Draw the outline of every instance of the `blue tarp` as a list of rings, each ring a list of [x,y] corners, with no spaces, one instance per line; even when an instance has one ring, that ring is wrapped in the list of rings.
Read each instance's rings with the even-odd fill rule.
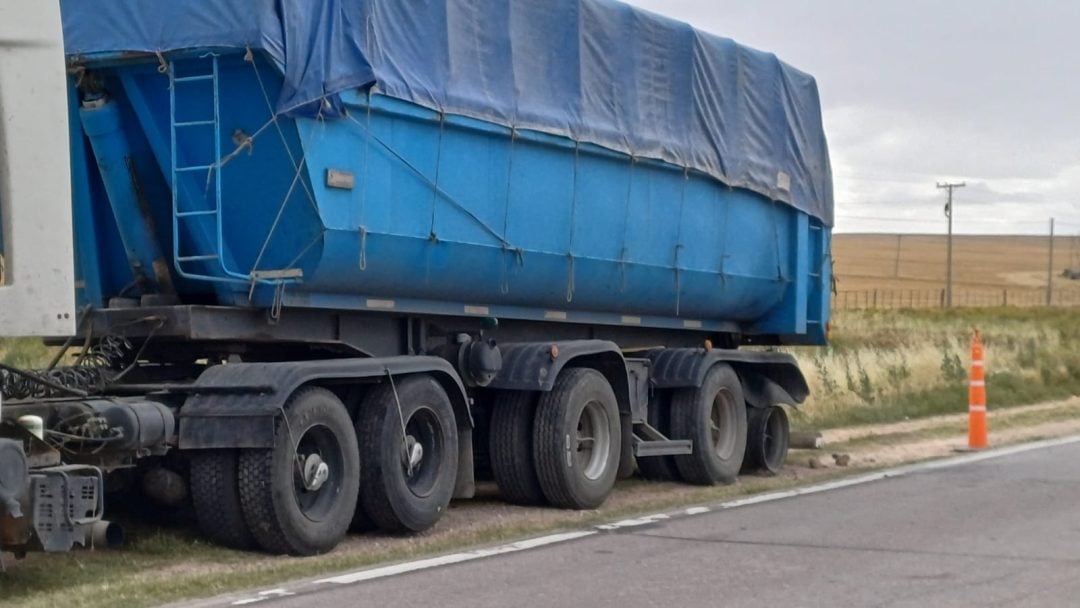
[[[553,133],[639,157],[662,160],[710,175],[730,186],[746,188],[792,205],[832,226],[833,204],[831,173],[816,84],[812,77],[779,61],[776,57],[697,30],[686,24],[608,0],[187,0],[62,0],[66,49],[71,56],[128,51],[159,52],[209,47],[234,47],[265,51],[284,73],[285,83],[278,110],[294,113],[348,89],[375,85],[379,92],[451,114],[468,116],[510,127]]]

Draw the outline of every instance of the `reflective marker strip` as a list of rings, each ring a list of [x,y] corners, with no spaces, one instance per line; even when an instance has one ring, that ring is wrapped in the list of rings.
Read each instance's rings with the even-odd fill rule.
[[[641,317],[635,316],[622,316],[621,320],[623,324],[638,325],[642,323]]]
[[[974,405],[974,404],[969,406],[969,412],[986,412],[988,408],[984,405]]]
[[[985,381],[983,380],[974,380],[970,381],[970,386],[973,387],[984,387],[985,385]]]
[[[394,309],[396,306],[396,302],[393,300],[388,300],[368,299],[366,303],[368,308],[379,309]]]
[[[486,316],[490,314],[489,308],[485,306],[470,306],[466,305],[464,308],[464,313],[470,315],[479,315]]]
[[[975,367],[984,367],[984,361],[982,360],[975,360],[973,361],[972,362],[972,366]]]

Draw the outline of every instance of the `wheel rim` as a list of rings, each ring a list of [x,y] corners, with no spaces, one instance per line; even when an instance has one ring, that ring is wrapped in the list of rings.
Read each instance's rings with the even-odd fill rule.
[[[603,404],[598,401],[590,401],[584,406],[578,421],[573,458],[575,463],[587,479],[594,481],[602,478],[610,463],[608,457],[611,441],[611,435],[608,414]]]
[[[443,453],[445,442],[443,431],[436,413],[428,407],[421,407],[411,414],[405,425],[405,440],[402,451],[402,471],[408,488],[415,495],[422,498],[431,494],[437,484],[443,459]]]
[[[710,408],[709,417],[710,437],[714,451],[719,458],[726,460],[734,455],[736,440],[737,425],[735,405],[731,392],[724,387],[715,396]]]
[[[344,468],[344,454],[336,436],[330,428],[322,425],[316,425],[306,430],[297,444],[294,466],[294,497],[299,508],[305,517],[313,521],[321,521],[332,510],[340,496],[341,474]]]
[[[782,455],[782,436],[783,430],[781,417],[774,412],[771,408],[766,414],[767,418],[764,427],[763,448],[763,452],[765,456],[765,464],[771,471],[780,460]]]

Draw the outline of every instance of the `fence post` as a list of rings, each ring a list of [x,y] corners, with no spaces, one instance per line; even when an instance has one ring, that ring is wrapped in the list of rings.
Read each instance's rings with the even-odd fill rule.
[[[876,288],[873,292],[873,308],[877,309],[878,305],[878,291]]]
[[[1008,307],[1008,291],[1007,289],[1003,289],[1002,297],[1003,307]]]
[[[945,307],[945,290],[941,290],[940,293],[940,307],[943,308]]]

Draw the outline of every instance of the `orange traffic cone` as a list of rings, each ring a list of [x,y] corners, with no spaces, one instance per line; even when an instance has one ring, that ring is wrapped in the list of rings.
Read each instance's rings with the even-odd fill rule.
[[[985,377],[985,368],[982,342],[979,332],[975,330],[972,341],[972,359],[969,390],[969,449],[974,450],[984,449],[988,447],[988,434]]]

